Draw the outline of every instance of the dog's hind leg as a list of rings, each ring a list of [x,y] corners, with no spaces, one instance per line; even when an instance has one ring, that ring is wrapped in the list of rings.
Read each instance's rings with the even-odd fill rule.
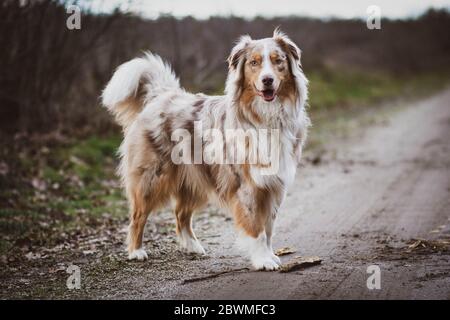
[[[127,241],[128,246],[129,260],[146,260],[148,257],[145,251],[142,246],[144,229],[146,224],[147,219],[151,208],[149,208],[148,203],[141,195],[140,197],[140,192],[136,192],[131,200],[130,225],[129,225]]]
[[[176,228],[180,246],[185,251],[189,253],[206,254],[204,249],[196,237],[192,229],[192,211],[180,209],[175,211],[176,216],[177,220],[177,228]]]
[[[128,193],[128,196],[130,204],[130,222],[127,241],[128,245],[129,259],[143,260],[147,259],[147,255],[142,246],[144,230],[148,217],[151,212],[167,202],[169,194],[166,187],[167,183],[153,172],[155,170],[149,170],[135,178],[139,182],[131,184],[132,188]]]
[[[205,250],[204,249],[196,237],[194,232],[192,229],[192,215],[194,210],[202,206],[206,201],[200,197],[196,197],[192,194],[188,194],[185,192],[181,192],[177,197],[177,201],[175,209],[176,221],[176,231],[178,236],[179,244],[183,250],[190,253],[205,254]]]

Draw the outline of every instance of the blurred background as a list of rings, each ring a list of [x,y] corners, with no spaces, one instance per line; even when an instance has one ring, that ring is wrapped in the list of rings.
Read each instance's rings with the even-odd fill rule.
[[[0,186],[0,249],[1,261],[10,263],[18,259],[11,250],[14,246],[26,253],[34,247],[63,244],[73,237],[90,231],[89,227],[126,218],[126,205],[114,172],[117,163],[116,150],[121,140],[120,129],[99,103],[99,95],[118,65],[149,50],[160,55],[170,63],[186,88],[191,91],[222,95],[227,71],[226,59],[236,39],[243,34],[249,34],[254,38],[269,37],[277,25],[301,47],[304,72],[310,80],[309,112],[314,123],[304,162],[320,164],[320,155],[329,137],[348,133],[348,124],[368,111],[375,113],[388,102],[415,99],[435,92],[448,84],[450,68],[450,1],[422,1],[418,0],[378,1],[381,12],[381,30],[369,30],[366,25],[368,1],[262,1],[208,1],[204,0],[126,1],[3,0],[0,4]],[[66,11],[71,4],[81,7],[81,29],[68,30],[66,23],[71,14]]]
[[[0,126],[2,131],[10,133],[25,132],[29,133],[57,131],[61,133],[81,134],[111,130],[110,117],[98,107],[98,97],[103,87],[118,65],[149,50],[159,54],[171,63],[186,89],[213,94],[222,94],[227,70],[225,61],[238,35],[249,34],[254,38],[269,37],[275,27],[280,26],[303,50],[302,61],[305,71],[311,80],[311,109],[371,101],[398,93],[405,81],[412,81],[431,74],[447,72],[450,64],[450,16],[447,10],[450,2],[437,1],[435,6],[427,5],[425,1],[380,1],[382,20],[382,30],[369,30],[366,26],[366,1],[349,1],[336,4],[331,1],[266,1],[188,1],[101,1],[5,0],[0,6],[1,36],[0,69]],[[66,21],[70,15],[65,8],[74,4],[81,7],[81,30],[66,29]]]

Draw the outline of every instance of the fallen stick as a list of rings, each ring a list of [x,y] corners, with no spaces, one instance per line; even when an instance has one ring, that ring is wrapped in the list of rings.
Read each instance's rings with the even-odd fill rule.
[[[183,280],[183,284],[201,281],[210,279],[215,278],[224,274],[233,273],[243,271],[248,271],[251,269],[247,268],[241,268],[239,269],[234,269],[221,272],[212,274],[206,276],[188,279]]]
[[[322,261],[323,260],[316,256],[310,257],[304,257],[296,256],[290,261],[286,264],[282,265],[279,271],[281,273],[294,271],[300,269],[302,269],[316,265],[321,264]],[[234,273],[244,271],[249,271],[250,269],[245,267],[245,268],[234,269],[220,272],[201,277],[194,278],[188,279],[183,280],[182,284],[192,283],[195,282],[202,281],[218,277],[222,275],[230,273]]]

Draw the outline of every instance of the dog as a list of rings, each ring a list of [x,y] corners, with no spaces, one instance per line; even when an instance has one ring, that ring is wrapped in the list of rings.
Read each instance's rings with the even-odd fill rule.
[[[144,229],[148,216],[173,200],[176,219],[176,230],[181,248],[189,253],[206,254],[192,229],[192,215],[213,199],[232,213],[238,233],[238,242],[256,270],[278,270],[281,264],[280,259],[273,253],[272,240],[274,224],[279,209],[294,178],[310,124],[306,109],[308,95],[307,80],[301,68],[301,50],[286,34],[276,29],[271,37],[254,41],[248,34],[239,38],[228,57],[228,73],[224,96],[210,96],[186,92],[180,85],[170,66],[157,55],[150,53],[127,62],[118,67],[102,94],[102,103],[114,116],[123,129],[124,139],[119,150],[121,160],[118,170],[129,202],[130,220],[127,242],[129,259],[144,260],[149,258],[142,245]],[[228,130],[278,130],[278,169],[270,174],[264,173],[271,161],[211,163],[177,163],[173,160],[175,144],[173,139],[176,132],[189,133],[192,139],[198,138],[195,127],[199,122],[204,129],[212,129],[224,134]],[[236,146],[245,150],[256,143],[247,141]],[[176,154],[190,153],[189,147]]]

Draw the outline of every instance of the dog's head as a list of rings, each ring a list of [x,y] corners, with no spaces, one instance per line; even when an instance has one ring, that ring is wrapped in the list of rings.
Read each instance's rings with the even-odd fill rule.
[[[306,99],[306,79],[303,74],[300,62],[301,52],[297,45],[282,32],[276,29],[272,37],[258,40],[254,40],[249,36],[242,36],[232,50],[228,59],[229,69],[229,74],[226,89],[227,94],[231,94],[235,100],[239,100],[245,104],[250,103],[256,99],[261,99],[266,102],[271,102],[277,99],[283,100],[288,99],[293,101]]]

